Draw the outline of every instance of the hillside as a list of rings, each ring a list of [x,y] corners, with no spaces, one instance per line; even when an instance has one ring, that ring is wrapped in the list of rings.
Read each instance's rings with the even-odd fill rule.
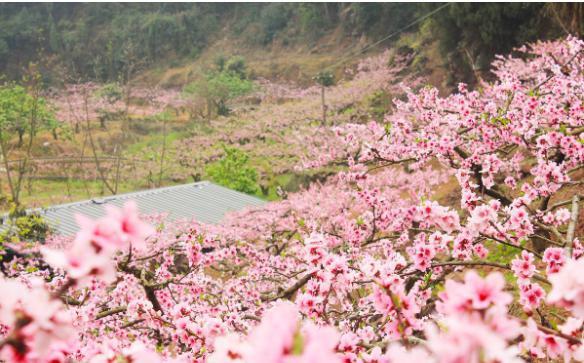
[[[540,4],[441,5],[401,4],[330,4],[0,4],[0,70],[47,101],[49,116],[34,129],[34,138],[27,123],[17,127],[7,125],[6,169],[12,172],[2,183],[4,209],[9,208],[14,199],[26,206],[40,206],[202,179],[221,179],[220,168],[229,149],[235,159],[250,170],[247,191],[269,199],[278,198],[276,190],[295,191],[315,180],[322,180],[344,164],[311,171],[297,171],[305,156],[306,143],[323,136],[331,125],[379,120],[392,111],[392,99],[405,94],[399,83],[406,82],[413,88],[434,84],[446,95],[459,79],[471,83],[493,76],[486,70],[495,53],[508,51],[525,40],[558,36],[566,26],[573,26],[569,9]],[[331,74],[334,83],[326,88],[326,100],[322,105],[321,89],[313,77]],[[478,38],[474,30],[478,20],[489,24]]]
[[[205,63],[219,55],[252,54],[257,58],[264,55],[266,59],[258,70],[259,74],[308,80],[313,76],[312,72],[320,63],[311,61],[311,55],[320,54],[322,62],[350,52],[354,54],[383,39],[380,46],[395,44],[401,31],[420,35],[405,44],[423,51],[430,42],[437,42],[441,58],[450,76],[468,81],[479,72],[486,72],[494,55],[507,53],[514,46],[545,37],[554,38],[566,32],[582,33],[579,5],[509,4],[389,4],[285,4],[71,4],[1,4],[0,9],[0,71],[11,78],[16,77],[30,61],[40,62],[46,82],[63,82],[61,70],[66,69],[69,80],[111,81],[128,76],[128,68],[132,69],[130,76],[147,71],[162,73],[167,70],[192,69],[192,63]],[[283,61],[279,54],[300,58],[297,62]]]

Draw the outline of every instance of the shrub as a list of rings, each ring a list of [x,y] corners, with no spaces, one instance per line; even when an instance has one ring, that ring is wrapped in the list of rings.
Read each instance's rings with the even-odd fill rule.
[[[230,110],[227,103],[234,98],[245,95],[253,90],[253,83],[242,77],[245,67],[241,60],[234,63],[227,62],[225,66],[225,70],[221,70],[217,72],[210,72],[203,78],[189,84],[183,89],[183,93],[187,95],[204,98],[208,103],[209,106],[214,104],[217,114],[222,115],[228,115]],[[235,71],[228,70],[231,66]]]
[[[0,234],[0,245],[4,242],[35,241],[44,241],[49,230],[49,226],[44,219],[39,213],[28,213],[22,208],[12,204],[11,208],[4,222],[3,220],[4,228]]]
[[[210,176],[213,181],[219,184],[238,191],[250,194],[255,194],[259,191],[257,170],[249,165],[249,156],[239,149],[231,147],[224,147],[225,156],[217,162],[209,165],[206,169],[206,173]]]

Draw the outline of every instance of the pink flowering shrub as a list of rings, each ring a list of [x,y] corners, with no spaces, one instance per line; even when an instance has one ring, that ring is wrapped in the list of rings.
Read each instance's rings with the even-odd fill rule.
[[[28,362],[348,362],[353,363],[436,362],[503,362],[584,360],[583,335],[584,307],[584,268],[578,192],[582,182],[584,115],[584,42],[571,37],[560,41],[539,43],[520,49],[526,57],[500,57],[493,63],[496,82],[482,84],[476,91],[460,85],[459,92],[443,97],[429,86],[395,101],[395,112],[376,122],[337,125],[333,136],[315,143],[307,167],[343,160],[348,167],[327,180],[261,208],[232,214],[218,227],[187,221],[168,223],[163,216],[140,217],[135,205],[108,209],[106,216],[95,220],[79,217],[81,230],[73,240],[55,237],[45,245],[22,249],[2,263],[4,277],[0,299],[0,351],[4,360]],[[457,188],[445,197],[439,190],[454,184]]]

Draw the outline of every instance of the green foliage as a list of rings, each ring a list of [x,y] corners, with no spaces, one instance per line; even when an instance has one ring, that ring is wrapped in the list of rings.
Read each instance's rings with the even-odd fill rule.
[[[216,57],[215,62],[216,72],[221,73],[225,72],[237,76],[241,79],[247,79],[247,67],[246,62],[244,57],[240,56],[234,56],[229,58],[224,55],[220,55]]]
[[[231,99],[244,95],[252,90],[253,84],[249,81],[242,79],[237,75],[229,72],[222,72],[220,73],[211,75],[207,77],[199,90],[208,97],[213,99],[217,105],[219,114],[224,115],[228,113],[226,102]]]
[[[0,39],[0,58],[6,57],[10,53],[10,49],[7,42],[3,39]]]
[[[0,246],[3,242],[40,241],[44,241],[49,230],[49,226],[40,214],[36,213],[25,213],[27,212],[13,203],[8,214],[8,219],[5,223],[5,227],[0,234]]]
[[[225,66],[225,70],[229,73],[236,75],[241,79],[247,79],[247,68],[245,60],[242,56],[234,56],[227,61]]]
[[[298,8],[299,20],[300,26],[303,33],[308,34],[313,38],[320,36],[325,29],[330,25],[327,21],[326,17],[324,17],[321,11],[323,6],[326,6],[326,4],[318,3],[301,3]]]
[[[0,57],[3,50],[2,44],[6,44],[7,52],[12,57],[0,58],[0,70],[17,72],[22,63],[37,59],[40,51],[57,55],[65,67],[76,75],[102,80],[113,80],[120,77],[130,62],[145,65],[156,63],[163,58],[191,55],[197,53],[207,44],[208,36],[218,30],[218,18],[222,7],[214,4],[180,4],[176,3],[124,4],[119,3],[85,4],[0,4]],[[133,52],[127,53],[128,48],[133,48]]]
[[[26,215],[27,216],[18,217],[15,221],[15,225],[17,229],[19,237],[25,240],[34,241],[44,240],[49,229],[49,228],[44,219],[40,215],[36,214]]]
[[[275,36],[287,26],[290,18],[292,8],[290,4],[286,3],[270,3],[260,11],[260,17],[261,35],[260,39],[261,43],[266,44],[271,42]]]
[[[24,87],[13,83],[8,83],[0,86],[0,137],[7,139],[13,135],[18,134],[21,144],[25,133],[30,131],[34,120],[35,124],[35,131],[42,129],[54,129],[57,124],[52,111],[44,98],[31,96]]]
[[[390,95],[388,95],[386,91],[379,90],[376,91],[367,98],[368,106],[372,113],[377,119],[381,120],[386,113],[390,111],[392,103],[392,99]]]
[[[512,259],[516,256],[517,252],[517,248],[512,246],[507,246],[491,240],[486,243],[486,247],[489,249],[489,253],[487,257],[487,261],[499,263],[510,263]]]
[[[102,81],[119,79],[130,64],[136,63],[143,67],[159,64],[171,64],[200,54],[210,41],[226,28],[236,37],[265,45],[280,37],[285,45],[291,40],[299,44],[314,40],[339,26],[354,39],[364,33],[373,41],[406,28],[411,34],[432,23],[429,41],[437,40],[448,65],[452,71],[472,76],[471,62],[480,69],[489,64],[494,54],[508,52],[512,47],[537,38],[555,37],[561,34],[556,17],[578,17],[568,7],[559,5],[554,8],[543,3],[454,3],[418,24],[409,26],[414,20],[419,19],[444,4],[396,3],[258,3],[237,4],[203,3],[53,3],[40,4],[22,3],[2,3],[0,7],[0,71],[16,78],[22,70],[22,65],[48,55],[60,61],[64,67],[75,75]],[[572,19],[565,24],[582,24],[581,19]]]
[[[225,55],[221,54],[218,56],[217,56],[214,62],[218,72],[221,72],[225,70],[226,64],[228,59]]]
[[[315,81],[320,85],[324,87],[329,87],[333,85],[334,85],[334,76],[331,72],[327,71],[322,71],[317,74],[314,78]]]
[[[384,4],[380,3],[356,3],[351,5],[350,9],[353,13],[354,21],[354,25],[358,25],[366,29],[367,24],[374,24],[382,15]]]
[[[143,34],[146,41],[147,53],[152,60],[156,60],[161,56],[175,49],[173,42],[178,38],[179,38],[183,30],[181,25],[173,15],[168,14],[152,13],[145,18],[142,27]]]
[[[242,192],[250,194],[257,194],[259,191],[257,171],[249,165],[249,156],[237,148],[229,147],[224,147],[225,156],[217,162],[208,165],[205,171],[211,178],[215,182],[226,187]]]
[[[495,54],[505,54],[512,50],[514,46],[546,37],[553,37],[559,35],[557,27],[546,18],[543,3],[452,3],[449,7],[437,13],[426,21],[431,24],[433,38],[438,40],[441,52],[452,74],[457,74],[459,79],[461,71],[466,79],[474,78],[473,72],[487,70]],[[442,4],[429,4],[421,8],[424,12],[432,10]]]
[[[363,33],[370,35],[386,35],[397,31],[409,25],[416,17],[416,11],[420,8],[420,4],[410,3],[352,3],[350,6],[348,19],[343,24],[346,32]]]
[[[246,94],[253,90],[253,83],[246,79],[245,64],[243,58],[237,57],[226,61],[220,57],[216,62],[219,71],[210,71],[200,80],[190,83],[183,89],[183,93],[187,95],[203,98],[210,104],[215,105],[218,115],[227,115],[229,112],[228,101]]]
[[[104,85],[96,92],[96,96],[106,100],[108,103],[112,104],[122,99],[123,95],[123,92],[120,86],[116,83],[109,83]]]

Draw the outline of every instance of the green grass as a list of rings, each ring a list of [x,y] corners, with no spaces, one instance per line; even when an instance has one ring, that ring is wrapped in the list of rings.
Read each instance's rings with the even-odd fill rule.
[[[146,148],[159,148],[163,146],[164,140],[164,135],[161,133],[154,133],[145,136],[138,142],[134,143],[130,145],[126,148],[126,152],[131,155],[141,155]],[[166,136],[166,142],[167,146],[171,146],[174,142],[183,138],[187,137],[187,133],[184,131],[170,131]]]

